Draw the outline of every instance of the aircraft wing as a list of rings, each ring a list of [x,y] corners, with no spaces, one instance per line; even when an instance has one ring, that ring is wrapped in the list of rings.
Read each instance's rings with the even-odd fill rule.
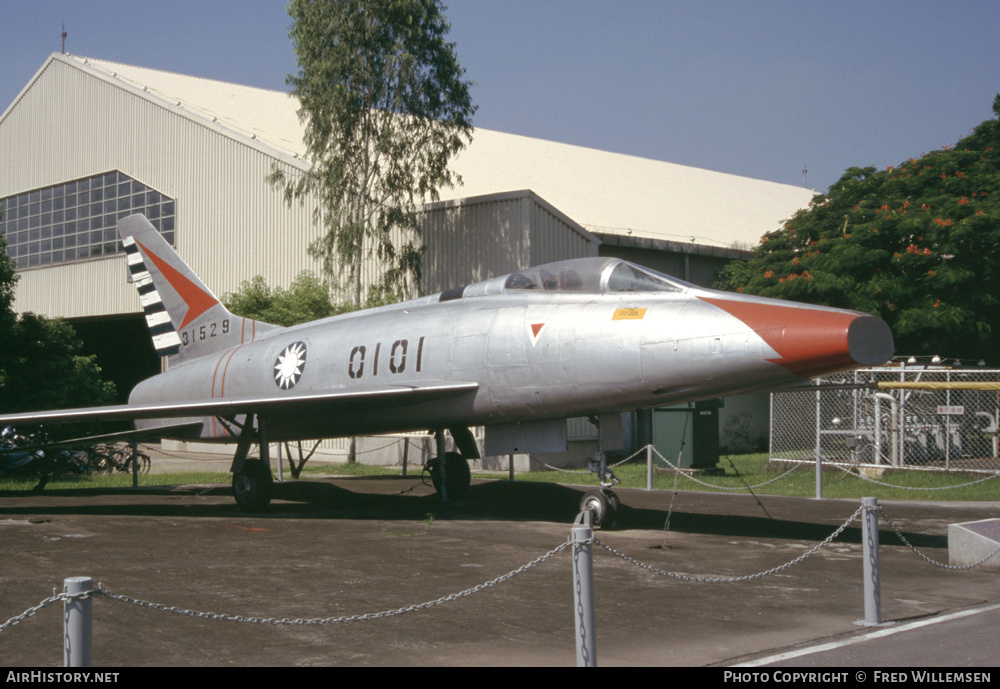
[[[180,418],[224,416],[253,413],[258,414],[303,415],[315,413],[331,413],[345,409],[397,407],[441,399],[477,391],[478,382],[428,382],[417,385],[392,385],[342,388],[299,394],[277,394],[253,397],[213,398],[187,401],[146,403],[20,413],[0,415],[0,425],[29,425],[97,421]]]

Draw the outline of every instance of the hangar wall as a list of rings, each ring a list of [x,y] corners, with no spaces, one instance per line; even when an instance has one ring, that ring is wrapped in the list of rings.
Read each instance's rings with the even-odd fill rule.
[[[524,269],[531,266],[563,259],[597,256],[599,239],[532,191],[521,190],[428,204],[420,219],[424,245],[422,290],[424,294],[430,294]]]
[[[0,119],[0,146],[6,163],[0,170],[0,198],[116,170],[175,200],[175,248],[217,295],[238,289],[240,282],[260,273],[271,285],[288,285],[304,268],[319,272],[319,263],[307,257],[307,246],[317,235],[311,202],[288,205],[266,178],[276,163],[292,176],[307,167],[303,161],[230,128],[130,82],[90,66],[84,59],[53,55]],[[424,251],[422,292],[431,293],[550,261],[597,254],[598,238],[528,189],[430,204],[421,217]],[[138,298],[126,279],[124,254],[23,269],[14,309],[70,318],[140,312]],[[362,278],[369,285],[375,266],[368,265]]]
[[[176,249],[217,293],[235,290],[241,280],[260,273],[272,284],[288,284],[301,270],[316,267],[304,250],[314,234],[310,207],[296,204],[289,208],[265,179],[275,161],[291,169],[303,163],[226,131],[221,125],[189,116],[181,105],[170,103],[61,56],[53,56],[0,119],[0,148],[4,153],[4,164],[0,169],[0,197],[116,169],[176,200]],[[75,317],[140,311],[137,296],[127,282],[124,255],[22,270],[14,308],[61,317]]]

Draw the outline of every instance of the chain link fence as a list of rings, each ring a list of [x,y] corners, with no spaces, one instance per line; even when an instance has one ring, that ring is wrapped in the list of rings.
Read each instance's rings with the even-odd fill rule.
[[[949,369],[898,366],[861,370],[819,379],[813,391],[773,393],[771,399],[770,461],[795,462],[815,462],[818,456],[823,465],[856,467],[874,474],[886,468],[993,473],[1000,471],[997,430],[1000,420],[1000,371],[981,369]]]

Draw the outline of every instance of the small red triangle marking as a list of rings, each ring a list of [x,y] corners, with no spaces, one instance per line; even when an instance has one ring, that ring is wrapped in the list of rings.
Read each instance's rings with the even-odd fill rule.
[[[534,323],[530,325],[534,337],[538,337],[540,331],[544,327],[545,323]]]

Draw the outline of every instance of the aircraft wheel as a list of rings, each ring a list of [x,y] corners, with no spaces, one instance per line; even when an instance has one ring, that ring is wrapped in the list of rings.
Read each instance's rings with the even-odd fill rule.
[[[449,500],[462,498],[468,493],[471,483],[471,474],[468,462],[459,452],[447,452],[445,456],[445,461],[447,488],[447,496]],[[436,458],[429,463],[428,469],[431,473],[431,479],[436,491],[441,494],[440,476],[437,470],[437,460]]]
[[[612,527],[616,522],[619,503],[617,496],[610,491],[594,491],[584,494],[580,503],[580,510],[590,510],[592,514],[592,521],[595,526],[602,525]]]
[[[253,512],[265,512],[270,503],[273,483],[270,468],[260,461],[249,461],[244,464],[242,471],[233,475],[233,488],[236,501],[243,509]]]

